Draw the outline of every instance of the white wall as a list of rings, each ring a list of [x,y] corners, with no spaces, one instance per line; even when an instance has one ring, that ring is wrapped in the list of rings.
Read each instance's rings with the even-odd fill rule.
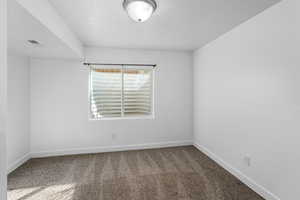
[[[155,120],[111,120],[89,121],[88,116],[88,79],[89,72],[87,67],[76,61],[47,60],[31,59],[30,79],[31,107],[31,144],[33,156],[100,151],[109,147],[115,146],[128,148],[133,147],[140,147],[140,144],[176,144],[185,143],[192,140],[192,53],[184,52],[150,51],[144,51],[120,49],[101,49],[87,48],[86,53],[87,61],[92,62],[133,63],[150,63],[159,64],[156,70],[155,85]],[[115,139],[112,138],[114,133]]]
[[[7,148],[8,170],[10,171],[16,167],[20,163],[24,160],[26,160],[30,151],[29,116],[30,118],[29,111],[29,58],[15,55],[8,55],[8,72],[7,70],[8,79],[7,87],[8,87],[7,93],[8,103],[7,130]]]
[[[0,200],[6,200],[6,166],[7,168],[6,161],[6,136],[5,138],[6,132],[5,128],[6,112],[6,81],[7,77],[6,73],[7,65],[7,37],[6,33],[7,29],[6,24],[6,19],[7,7],[6,0],[0,0]]]
[[[299,185],[300,174],[299,170],[300,166],[300,91],[300,21],[300,0],[283,0],[283,1],[255,17],[194,53],[194,126],[195,138],[198,144],[205,147],[226,162],[283,200],[292,200],[299,199],[300,194]],[[249,155],[253,158],[251,167],[247,167],[243,161],[244,155]]]

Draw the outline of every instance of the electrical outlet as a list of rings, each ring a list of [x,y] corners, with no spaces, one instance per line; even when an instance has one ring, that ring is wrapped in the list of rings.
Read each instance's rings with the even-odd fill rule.
[[[251,165],[251,157],[247,155],[247,156],[244,157],[244,161],[246,165],[246,166],[250,167]]]

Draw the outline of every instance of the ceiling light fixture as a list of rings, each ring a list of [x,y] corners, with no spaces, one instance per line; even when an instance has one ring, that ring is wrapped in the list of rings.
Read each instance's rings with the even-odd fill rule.
[[[156,0],[124,0],[123,5],[124,8],[128,14],[130,18],[137,22],[144,22],[149,19],[156,9],[157,7],[157,3],[154,1]]]

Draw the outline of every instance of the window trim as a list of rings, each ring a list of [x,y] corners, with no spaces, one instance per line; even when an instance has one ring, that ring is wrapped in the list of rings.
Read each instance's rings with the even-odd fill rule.
[[[152,104],[151,115],[146,116],[140,115],[142,116],[123,116],[123,110],[122,112],[122,116],[120,117],[107,117],[93,118],[91,112],[91,86],[92,82],[91,78],[92,68],[95,66],[93,65],[89,65],[89,72],[88,77],[89,75],[88,84],[88,121],[93,121],[120,120],[154,120],[155,118],[155,93],[156,67],[153,67],[152,70]],[[132,66],[124,64],[119,68],[122,70],[122,77],[123,75],[123,70],[124,66],[128,66],[133,67],[130,69],[137,69],[145,67],[146,66],[140,65],[142,66],[136,65]],[[123,76],[122,79],[122,93],[124,92],[123,89]],[[122,111],[123,109],[123,105],[122,106]],[[123,103],[123,99],[122,102]]]

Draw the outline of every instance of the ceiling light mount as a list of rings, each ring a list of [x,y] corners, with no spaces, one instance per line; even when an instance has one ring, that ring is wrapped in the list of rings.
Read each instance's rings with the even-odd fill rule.
[[[150,18],[157,8],[157,2],[156,4],[155,0],[124,0],[123,2],[123,6],[125,10],[128,14],[130,18],[134,20],[136,22],[144,22]]]

